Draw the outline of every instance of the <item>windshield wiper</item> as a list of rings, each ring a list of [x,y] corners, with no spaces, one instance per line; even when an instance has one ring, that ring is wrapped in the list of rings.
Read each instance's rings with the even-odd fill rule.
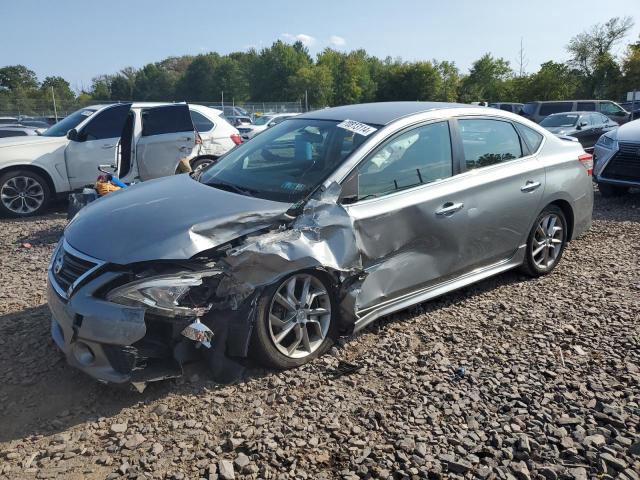
[[[212,187],[231,192],[236,193],[247,196],[254,197],[257,192],[256,190],[238,187],[238,186],[229,183],[219,182],[207,182],[206,184]]]

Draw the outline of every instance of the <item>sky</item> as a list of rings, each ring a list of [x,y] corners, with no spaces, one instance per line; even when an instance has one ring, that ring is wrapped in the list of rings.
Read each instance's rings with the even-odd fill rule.
[[[127,66],[140,67],[167,57],[216,51],[222,54],[254,48],[261,49],[279,39],[289,42],[301,39],[313,56],[328,46],[345,51],[361,48],[381,58],[389,56],[410,61],[435,59],[453,61],[464,73],[484,52],[505,58],[516,68],[522,38],[527,63],[526,71],[536,71],[540,64],[548,60],[563,61],[567,59],[566,45],[571,37],[597,23],[601,23],[615,16],[631,16],[636,23],[626,41],[636,41],[640,34],[640,0],[535,0],[438,0],[314,0],[276,0],[239,2],[211,0],[170,1],[166,0],[22,0],[18,1],[0,0],[0,15],[4,40],[0,49],[0,66],[22,64],[34,70],[41,80],[50,75],[60,75],[67,79],[74,89],[89,88],[92,78],[102,73],[114,73]],[[619,46],[616,53],[622,54],[625,47]]]

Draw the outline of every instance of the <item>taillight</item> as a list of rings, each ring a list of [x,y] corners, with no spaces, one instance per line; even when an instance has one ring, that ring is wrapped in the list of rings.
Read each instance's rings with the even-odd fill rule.
[[[579,156],[578,159],[586,169],[589,176],[592,176],[593,170],[593,156],[592,154],[584,153]]]
[[[233,141],[235,145],[239,145],[243,143],[243,141],[240,135],[238,134],[232,134],[230,137],[232,141]]]

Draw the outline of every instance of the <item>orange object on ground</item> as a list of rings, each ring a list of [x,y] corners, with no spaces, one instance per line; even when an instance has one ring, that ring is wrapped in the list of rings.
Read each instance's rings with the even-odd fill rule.
[[[115,185],[108,181],[104,181],[99,178],[96,182],[95,188],[100,196],[103,196],[107,194],[120,189],[121,187]]]

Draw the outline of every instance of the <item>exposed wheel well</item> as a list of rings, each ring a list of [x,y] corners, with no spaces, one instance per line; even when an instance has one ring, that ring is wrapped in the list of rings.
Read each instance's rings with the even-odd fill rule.
[[[193,167],[193,163],[199,160],[204,159],[217,160],[219,157],[212,155],[207,155],[200,155],[189,160],[190,163]]]
[[[39,167],[32,165],[14,165],[0,170],[0,176],[6,174],[7,172],[19,170],[31,171],[43,177],[47,183],[51,194],[55,196],[58,192],[57,192],[53,181],[47,171]]]
[[[570,203],[564,200],[556,200],[552,202],[551,201],[550,205],[554,205],[560,208],[564,214],[566,218],[567,222],[567,230],[568,228],[567,237],[567,241],[571,241],[573,233],[574,227],[574,214]]]

